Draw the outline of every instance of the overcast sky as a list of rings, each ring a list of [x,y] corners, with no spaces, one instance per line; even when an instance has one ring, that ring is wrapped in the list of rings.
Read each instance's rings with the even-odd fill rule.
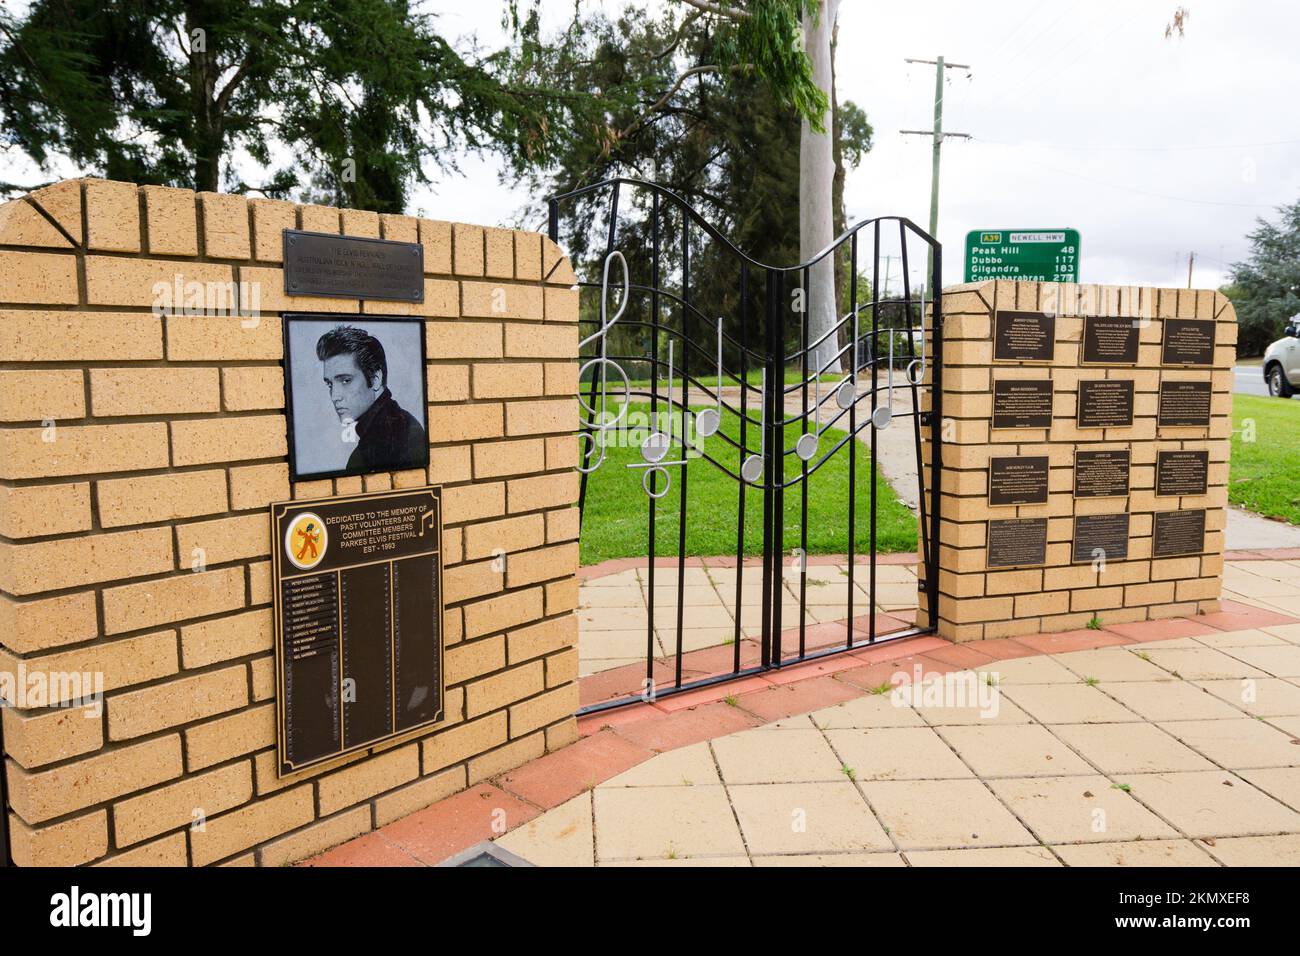
[[[1000,0],[996,3],[844,0],[840,14],[838,92],[864,108],[876,131],[875,148],[848,176],[846,198],[850,221],[882,214],[905,214],[923,227],[928,223],[931,159],[929,137],[902,136],[898,130],[931,128],[934,67],[904,63],[906,57],[932,59],[938,54],[971,70],[947,70],[944,129],[975,137],[944,142],[939,234],[945,248],[945,282],[961,282],[965,233],[978,228],[1074,227],[1081,231],[1081,281],[1102,283],[1186,285],[1188,252],[1196,252],[1195,286],[1214,287],[1224,281],[1227,265],[1245,256],[1254,219],[1300,197],[1300,50],[1300,5],[1279,0],[1189,0],[1185,38],[1165,40],[1164,30],[1178,4],[1173,0]],[[541,198],[501,187],[495,162],[469,157],[460,173],[414,193],[412,211],[438,218],[487,223],[540,222]],[[439,12],[442,33],[491,47],[502,41],[500,0],[460,3],[437,0],[420,6]],[[35,172],[10,162],[3,178],[32,179]],[[571,11],[571,0],[546,0],[558,21]]]

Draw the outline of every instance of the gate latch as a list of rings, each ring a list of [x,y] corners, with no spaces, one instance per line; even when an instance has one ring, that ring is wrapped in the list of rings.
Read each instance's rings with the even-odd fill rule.
[[[929,411],[921,412],[920,423],[923,427],[930,427],[933,422],[933,413]]]

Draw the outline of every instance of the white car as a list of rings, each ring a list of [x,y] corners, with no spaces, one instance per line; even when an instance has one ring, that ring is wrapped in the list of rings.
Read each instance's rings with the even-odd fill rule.
[[[1271,344],[1266,351],[1263,361],[1263,371],[1269,394],[1275,397],[1290,398],[1300,387],[1300,314],[1289,319],[1282,338]]]

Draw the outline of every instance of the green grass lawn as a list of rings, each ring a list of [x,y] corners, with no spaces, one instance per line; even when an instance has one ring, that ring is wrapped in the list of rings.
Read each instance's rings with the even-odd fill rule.
[[[581,563],[590,565],[613,557],[647,556],[649,499],[641,485],[644,469],[625,467],[630,463],[643,461],[639,446],[647,431],[643,427],[624,431],[616,443],[612,431],[605,462],[589,476],[581,536]],[[738,482],[702,458],[692,458],[687,466],[668,466],[672,489],[656,503],[656,555],[677,556],[680,524],[680,487],[684,469],[688,470],[686,554],[691,555],[728,555],[737,553]],[[812,554],[848,552],[849,445],[845,446],[812,475],[808,486],[808,552]],[[917,547],[917,522],[911,511],[898,500],[883,477],[877,477],[877,549],[882,552],[914,551]],[[868,449],[859,442],[856,471],[856,541],[859,554],[869,548],[870,510],[870,471]],[[747,555],[761,555],[762,495],[756,487],[747,487],[745,509],[745,550]],[[785,490],[785,553],[800,545],[801,492],[798,485]],[[739,452],[717,435],[704,441],[704,451],[738,473]],[[721,431],[739,440],[739,416],[724,412]],[[818,458],[846,433],[830,428],[821,435]],[[785,457],[787,477],[799,475],[801,462],[794,454]],[[792,448],[803,429],[792,425],[786,428],[786,447]],[[631,405],[629,415],[649,415],[649,402]],[[751,446],[757,447],[756,427],[749,432]],[[675,447],[667,457],[677,459],[680,450]],[[893,428],[909,425],[901,419]]]
[[[1229,500],[1252,512],[1300,525],[1300,402],[1238,394],[1233,396],[1234,432],[1231,445]]]

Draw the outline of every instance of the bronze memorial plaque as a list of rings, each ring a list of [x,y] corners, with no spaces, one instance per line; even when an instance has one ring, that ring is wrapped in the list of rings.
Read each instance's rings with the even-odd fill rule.
[[[1159,512],[1154,513],[1152,555],[1157,558],[1200,553],[1204,551],[1204,542],[1206,519],[1206,509]]]
[[[1008,311],[1000,310],[996,312],[993,332],[995,361],[1051,362],[1054,357],[1055,333],[1055,315],[1034,311]]]
[[[988,521],[986,564],[988,568],[1028,566],[1040,566],[1046,563],[1047,518],[1021,518],[1017,519],[996,519]]]
[[[283,235],[284,293],[289,296],[307,295],[420,302],[424,301],[423,244],[284,229]]]
[[[990,506],[1002,506],[1044,504],[1048,501],[1048,466],[1049,460],[1047,456],[1022,457],[1011,456],[990,458],[988,501]]]
[[[1074,516],[1072,563],[1082,563],[1101,559],[1107,561],[1125,560],[1128,555],[1129,529],[1129,513],[1085,515]]]
[[[1084,319],[1081,365],[1136,365],[1138,360],[1139,332],[1139,319],[1132,317],[1114,317],[1088,316]]]
[[[1128,427],[1133,425],[1134,409],[1134,381],[1122,379],[1106,379],[1102,380],[1082,380],[1078,384],[1077,428]]]
[[[1161,381],[1158,404],[1158,426],[1185,426],[1208,427],[1210,423],[1211,403],[1211,383],[1207,381]]]
[[[373,745],[443,718],[444,681],[442,619],[441,488],[424,487],[271,504],[279,775]]]
[[[1183,319],[1164,319],[1161,365],[1187,367],[1213,367],[1214,356],[1216,324],[1213,320]]]
[[[1074,484],[1074,498],[1110,497],[1127,496],[1129,492],[1131,463],[1131,452],[1127,450],[1080,451],[1075,453]]]
[[[1194,496],[1207,494],[1208,480],[1208,450],[1174,450],[1157,452],[1156,485],[1155,493],[1156,497]]]
[[[1015,428],[1051,428],[1053,401],[1052,380],[1038,380],[1002,379],[994,382],[992,428],[998,429]]]

